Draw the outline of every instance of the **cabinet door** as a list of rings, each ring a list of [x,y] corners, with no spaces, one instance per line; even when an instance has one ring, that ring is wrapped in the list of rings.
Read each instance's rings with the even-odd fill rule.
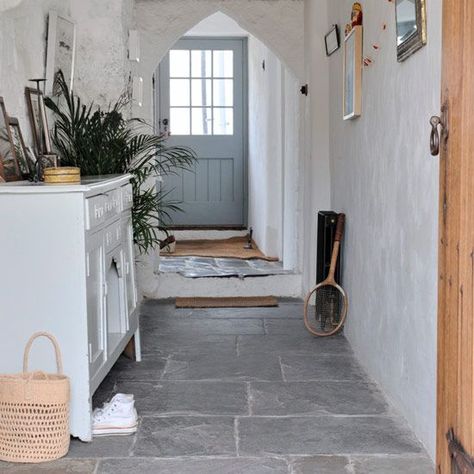
[[[93,377],[104,362],[105,353],[104,349],[105,345],[104,297],[104,252],[103,241],[99,234],[95,234],[88,239],[88,248],[86,256],[87,274],[87,302],[88,324],[89,357],[90,369],[90,377]]]
[[[133,231],[130,214],[125,220],[123,229],[124,243],[123,247],[124,249],[125,271],[126,288],[127,298],[127,308],[129,317],[132,315],[136,308],[137,304],[137,291],[135,277],[135,267],[133,241]]]

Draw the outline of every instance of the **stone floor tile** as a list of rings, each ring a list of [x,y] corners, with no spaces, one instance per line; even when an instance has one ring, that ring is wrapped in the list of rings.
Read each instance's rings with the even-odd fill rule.
[[[130,435],[128,436],[102,437],[94,438],[92,442],[88,443],[83,442],[77,439],[72,439],[71,442],[68,457],[73,458],[98,458],[121,457],[126,457],[130,455],[135,439],[135,435]]]
[[[223,455],[232,456],[236,455],[236,446],[234,438],[234,419],[230,417],[163,417],[159,418],[143,417],[134,450],[134,456],[168,457],[185,456],[204,456]]]
[[[124,393],[135,393],[136,407],[139,415],[244,415],[248,414],[247,393],[247,387],[246,383],[224,382],[202,382],[198,381],[186,382],[174,382],[166,381],[138,384],[130,382],[118,382],[117,391]]]
[[[280,303],[278,307],[243,308],[217,308],[213,309],[201,308],[192,309],[191,317],[196,318],[218,318],[249,319],[253,318],[264,319],[279,319],[283,320],[292,319],[302,319],[303,304],[293,304],[289,305]]]
[[[166,363],[166,358],[152,357],[148,357],[145,355],[141,362],[133,361],[124,356],[121,356],[113,367],[109,375],[111,377],[115,380],[146,381],[156,381],[160,379]]]
[[[263,336],[253,335],[241,335],[238,339],[240,353],[252,354],[256,355],[264,353],[284,354],[288,353],[317,355],[322,354],[343,354],[352,355],[351,349],[347,341],[343,336],[339,336],[323,338],[317,338],[307,333],[295,335],[267,335]]]
[[[96,469],[97,461],[95,460],[81,459],[63,459],[65,458],[56,461],[38,464],[22,464],[4,463],[0,461],[0,472],[3,474],[94,474]]]
[[[252,356],[241,355],[241,356],[222,354],[217,357],[213,353],[200,356],[180,355],[173,355],[169,360],[163,375],[163,380],[215,380],[228,381],[239,380],[243,381],[262,380],[282,380],[281,368],[277,357],[270,354],[263,358],[256,358]]]
[[[150,338],[153,338],[156,334],[165,335],[186,334],[195,335],[193,337],[213,335],[238,335],[245,334],[264,335],[263,320],[253,319],[213,319],[173,318],[157,318],[153,326],[153,332],[146,332],[141,336],[146,346]]]
[[[363,457],[353,459],[354,468],[355,474],[434,474],[435,468],[431,460],[426,456],[384,456],[382,457]]]
[[[299,319],[274,319],[276,318],[269,319],[265,319],[264,322],[265,333],[269,335],[282,335],[297,336],[301,336],[305,338],[309,335],[303,321],[302,317]]]
[[[165,336],[152,332],[142,335],[143,344],[142,349],[142,354],[149,355],[155,353],[159,355],[180,354],[200,355],[211,354],[236,354],[236,336],[218,336],[216,335],[195,337],[192,333],[184,331],[184,333],[176,334],[171,337],[169,335]]]
[[[353,473],[350,459],[344,456],[335,456],[332,455],[328,456],[314,456],[292,459],[291,463],[291,474],[351,474]]]
[[[288,469],[287,464],[284,460],[268,458],[255,458],[251,459],[243,458],[228,458],[224,459],[212,458],[163,459],[147,458],[138,459],[109,460],[101,461],[97,474],[131,474],[135,473],[146,474],[288,474]]]
[[[370,415],[386,413],[388,408],[384,398],[375,385],[362,382],[295,382],[291,383],[279,382],[251,382],[250,388],[251,415],[266,416],[307,415],[341,414],[346,415]]]
[[[421,449],[419,443],[415,441],[413,435],[392,419],[387,417],[344,417],[322,416],[321,417],[279,418],[264,418],[252,417],[239,419],[240,454],[244,456],[258,455],[263,456],[273,454],[316,455],[314,454],[379,453],[393,454],[406,453],[419,453]]]
[[[367,377],[360,366],[353,357],[348,356],[328,355],[315,356],[291,355],[285,355],[280,358],[285,381],[308,381],[312,380],[343,381],[367,381]]]

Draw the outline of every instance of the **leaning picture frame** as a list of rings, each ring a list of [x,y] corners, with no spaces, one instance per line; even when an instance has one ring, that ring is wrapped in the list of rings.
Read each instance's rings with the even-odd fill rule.
[[[40,155],[44,153],[48,154],[51,153],[51,140],[50,140],[48,123],[43,94],[35,88],[25,87],[25,94],[30,121],[31,128],[35,147],[37,154]]]
[[[362,76],[363,26],[355,26],[348,35],[344,38],[343,73],[343,120],[349,120],[354,119],[362,115]]]
[[[55,79],[59,71],[62,71],[66,82],[70,90],[73,90],[76,51],[76,26],[75,22],[68,18],[60,15],[55,11],[50,11],[48,18],[47,52],[46,59],[46,76],[45,93],[47,96],[59,94],[59,90]]]
[[[2,179],[6,181],[16,181],[21,180],[21,173],[19,168],[9,124],[9,119],[3,98],[0,96],[0,164],[1,162],[0,171]]]
[[[31,168],[29,160],[28,155],[20,125],[18,119],[14,117],[9,117],[9,125],[13,144],[18,164],[22,177],[26,179],[30,178],[34,172]]]

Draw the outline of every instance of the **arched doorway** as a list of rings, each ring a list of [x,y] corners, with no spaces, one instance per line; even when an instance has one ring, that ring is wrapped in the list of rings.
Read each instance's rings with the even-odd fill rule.
[[[298,208],[302,199],[301,173],[304,138],[301,123],[304,118],[302,98],[299,94],[303,66],[303,38],[294,32],[302,31],[293,24],[302,21],[303,9],[299,2],[295,2],[296,12],[288,13],[286,21],[281,19],[282,11],[281,7],[273,12],[262,8],[269,3],[256,1],[252,6],[256,11],[239,12],[238,2],[232,2],[230,16],[223,1],[208,2],[182,2],[189,6],[189,18],[170,18],[151,2],[138,2],[136,15],[137,23],[145,39],[142,49],[142,60],[140,65],[145,83],[145,105],[153,102],[146,99],[147,92],[153,95],[151,77],[155,77],[158,92],[158,80],[156,67],[167,54],[179,38],[189,35],[221,36],[246,38],[249,44],[249,53],[245,63],[249,80],[248,97],[244,105],[248,114],[247,139],[244,145],[246,163],[243,170],[244,206],[243,222],[245,228],[252,227],[257,244],[266,255],[278,257],[287,269],[300,270],[300,254],[297,249],[301,223]],[[156,106],[156,115],[145,106],[143,112],[148,121],[154,114],[158,124],[160,112]],[[281,31],[288,31],[286,42],[281,41]],[[275,21],[279,22],[280,35],[275,34]],[[258,24],[254,23],[262,14],[265,18]],[[242,28],[248,24],[252,31]]]

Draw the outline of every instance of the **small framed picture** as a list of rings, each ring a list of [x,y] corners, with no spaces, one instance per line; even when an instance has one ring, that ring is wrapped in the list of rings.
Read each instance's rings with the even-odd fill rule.
[[[30,118],[32,132],[36,150],[38,155],[45,153],[47,154],[51,153],[51,145],[46,111],[45,107],[43,94],[36,89],[28,87],[25,90],[26,100]]]
[[[18,119],[13,117],[9,117],[9,123],[10,131],[17,160],[20,171],[23,178],[27,179],[31,177],[34,172],[30,167],[26,148],[21,130]]]
[[[326,55],[329,57],[340,48],[340,38],[339,29],[337,24],[334,24],[331,29],[325,36],[325,41]]]
[[[0,97],[0,164],[1,162],[0,170],[0,174],[5,181],[16,181],[21,180],[21,175],[16,155],[13,141],[9,124],[9,118],[7,114],[3,98]]]
[[[344,56],[343,107],[343,116],[344,120],[353,119],[361,115],[362,103],[362,54],[363,50],[362,39],[363,26],[355,26],[347,36],[344,41]]]

